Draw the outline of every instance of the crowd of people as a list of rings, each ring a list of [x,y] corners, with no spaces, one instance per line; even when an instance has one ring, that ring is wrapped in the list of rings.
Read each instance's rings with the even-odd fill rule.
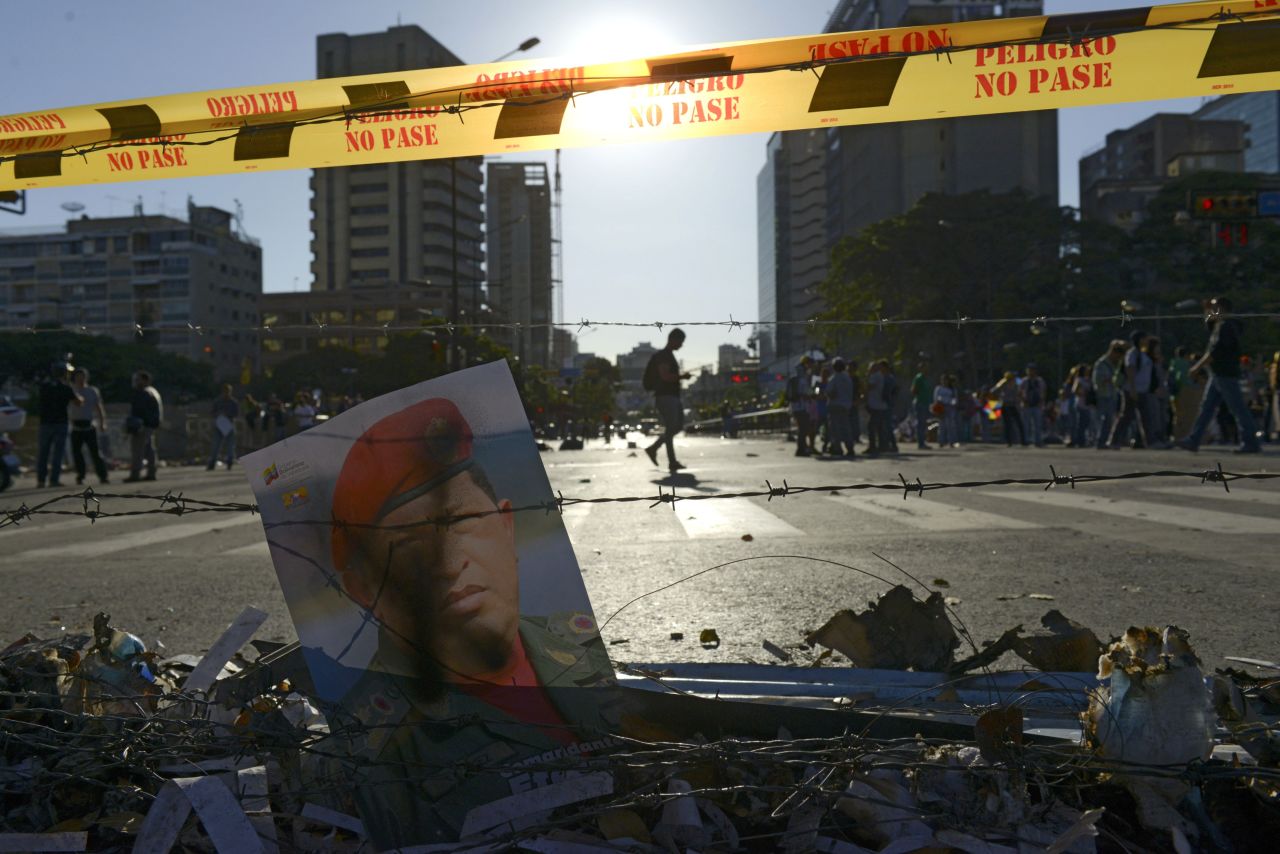
[[[917,448],[956,447],[969,442],[1005,442],[1009,447],[1060,444],[1076,448],[1180,448],[1195,452],[1206,440],[1234,444],[1241,453],[1258,453],[1261,441],[1280,441],[1280,351],[1265,361],[1242,352],[1242,327],[1226,297],[1205,302],[1205,319],[1209,338],[1203,354],[1179,346],[1167,357],[1158,337],[1136,329],[1125,340],[1115,339],[1097,359],[1070,366],[1060,384],[1053,388],[1034,362],[1019,371],[1009,370],[987,386],[964,387],[955,372],[943,371],[934,378],[924,362],[904,390],[889,359],[871,361],[863,374],[856,361],[834,358],[827,364],[803,357],[787,382],[784,400],[793,420],[797,456],[824,455],[854,458],[865,427],[866,455],[898,453],[898,440],[914,441]]]
[[[90,382],[90,369],[73,365],[71,353],[54,361],[38,387],[37,410],[39,418],[35,472],[37,488],[61,486],[68,450],[77,485],[83,485],[87,477],[95,475],[99,484],[111,483],[112,456],[106,402],[99,388]],[[232,385],[224,384],[209,410],[211,424],[210,447],[206,468],[213,471],[219,462],[232,469],[240,454],[275,442],[314,426],[318,421],[363,402],[361,396],[344,396],[328,405],[303,390],[288,401],[272,393],[262,402],[247,393],[238,399]],[[148,370],[133,373],[127,414],[120,425],[129,442],[127,483],[157,480],[157,434],[164,420],[163,400]],[[10,486],[11,478],[3,478],[3,488]]]

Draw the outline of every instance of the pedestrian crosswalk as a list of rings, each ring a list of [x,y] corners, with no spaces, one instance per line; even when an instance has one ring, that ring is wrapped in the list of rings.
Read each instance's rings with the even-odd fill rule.
[[[937,491],[904,499],[901,494],[857,492],[778,499],[737,499],[686,501],[651,509],[639,504],[579,504],[565,507],[562,519],[575,546],[590,548],[624,532],[630,542],[727,541],[748,539],[762,543],[811,539],[837,540],[867,536],[966,536],[985,533],[1000,534],[1067,529],[1094,536],[1168,543],[1177,533],[1231,535],[1280,537],[1280,488],[1265,486],[1234,487],[1229,493],[1217,486],[1188,484],[1148,486],[1100,485],[1079,489],[999,488]],[[90,559],[159,547],[194,556],[269,563],[270,551],[256,515],[229,513],[183,519],[140,517],[106,519],[91,527],[84,519],[36,520],[0,531],[0,556],[28,559]]]
[[[1056,490],[1000,493],[1000,498],[1075,511],[1086,511],[1092,514],[1101,514],[1133,522],[1153,522],[1159,525],[1222,534],[1280,534],[1280,521],[1274,516],[1267,517],[1208,509],[1204,506],[1179,505],[1110,497],[1069,490]],[[1200,501],[1208,506],[1217,496],[1206,496],[1202,494]]]
[[[261,524],[258,516],[246,513],[218,513],[200,521],[188,522],[174,522],[163,519],[152,521],[145,527],[128,531],[81,538],[74,541],[49,544],[48,540],[64,532],[54,531],[41,538],[29,537],[10,554],[15,555],[35,550],[44,558],[91,558],[139,548],[169,543],[204,534],[236,527],[250,523]],[[83,528],[89,523],[79,519],[77,523]],[[33,525],[32,531],[43,531],[41,527]]]
[[[968,532],[1014,532],[1064,528],[1105,536],[1121,525],[1131,530],[1146,525],[1155,532],[1177,529],[1221,534],[1280,535],[1280,521],[1271,507],[1280,504],[1280,490],[1235,490],[1162,488],[1111,490],[1104,487],[1090,490],[1010,488],[917,495],[855,493],[768,502],[757,499],[715,500],[677,503],[674,514],[664,509],[634,521],[634,505],[576,505],[565,509],[565,528],[576,543],[635,524],[635,540],[728,540],[750,534],[753,540],[868,534],[958,534]],[[834,509],[819,510],[818,503]]]
[[[1012,530],[1038,528],[1043,526],[1008,516],[976,510],[927,497],[913,497],[905,501],[902,495],[828,496],[829,500],[849,508],[855,513],[865,513],[880,519],[888,519],[919,530],[935,532],[989,530]]]

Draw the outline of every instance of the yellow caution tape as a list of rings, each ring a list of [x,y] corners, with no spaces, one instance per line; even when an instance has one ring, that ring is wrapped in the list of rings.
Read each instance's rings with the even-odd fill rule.
[[[603,63],[517,62],[400,72],[171,96],[0,116],[0,190],[507,153],[558,148],[1009,112],[1280,89],[1280,0],[1238,0],[1064,15],[1015,18],[723,44],[652,58]]]

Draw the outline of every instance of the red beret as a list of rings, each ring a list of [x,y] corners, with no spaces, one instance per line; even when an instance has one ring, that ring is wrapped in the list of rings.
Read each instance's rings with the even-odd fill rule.
[[[433,398],[415,404],[381,419],[366,430],[350,448],[334,486],[331,507],[334,523],[331,549],[335,570],[345,570],[354,535],[359,529],[351,529],[342,524],[367,525],[375,523],[399,507],[431,491],[471,466],[473,435],[469,425],[453,402],[443,398]]]

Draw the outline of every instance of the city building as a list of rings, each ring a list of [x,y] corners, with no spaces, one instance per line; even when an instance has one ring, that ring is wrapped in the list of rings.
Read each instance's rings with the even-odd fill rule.
[[[1079,160],[1080,209],[1082,218],[1107,222],[1130,231],[1143,221],[1148,203],[1170,179],[1199,171],[1242,172],[1245,166],[1245,123],[1238,120],[1201,120],[1190,114],[1158,113],[1130,127],[1109,132],[1104,144]]]
[[[982,190],[998,193],[1020,189],[1033,196],[1058,200],[1057,111],[1035,111],[909,122],[872,124],[774,134],[767,144],[767,161],[757,183],[759,235],[759,316],[762,321],[804,321],[823,309],[816,287],[826,276],[830,254],[839,242],[874,223],[906,213],[927,193],[959,194]],[[840,0],[827,21],[826,32],[909,26],[939,26],[969,19],[1042,14],[1040,0],[959,3],[930,0]],[[765,325],[760,330],[760,358],[766,369],[787,372],[786,365],[821,343],[804,327],[779,327],[771,334]],[[823,217],[821,241],[815,240],[814,215]]]
[[[235,228],[233,214],[213,207],[198,206],[188,201],[186,220],[170,215],[145,214],[139,204],[133,216],[96,218],[86,215],[67,222],[63,228],[37,232],[0,233],[0,332],[54,325],[108,335],[122,342],[137,340],[137,324],[161,350],[212,364],[218,379],[238,378],[246,361],[257,364],[259,303],[262,293],[262,251],[258,244]]]
[[[617,355],[616,363],[623,383],[639,388],[642,382],[645,369],[652,355],[658,351],[649,341],[637,344],[629,353]]]
[[[340,291],[354,285],[401,286],[454,284],[456,252],[460,310],[477,303],[483,275],[482,158],[462,158],[455,160],[417,160],[314,170],[311,177],[312,291]],[[322,78],[378,73],[463,64],[461,60],[417,25],[406,25],[367,35],[327,34],[316,37],[317,76]]]
[[[1245,123],[1244,138],[1245,142],[1243,167],[1246,172],[1276,174],[1280,173],[1280,90],[1221,96],[1207,103],[1191,115],[1197,120],[1234,120]]]
[[[758,260],[759,346],[761,362],[767,365],[779,360],[790,361],[805,349],[805,329],[786,324],[798,320],[807,320],[822,309],[817,289],[827,273],[826,201],[825,130],[814,130],[774,133],[768,141],[766,163],[757,178],[758,226]]]
[[[717,374],[732,373],[735,368],[739,368],[747,363],[751,356],[747,349],[733,344],[722,344],[718,346]]]
[[[450,304],[449,288],[443,285],[426,287],[372,286],[359,285],[331,292],[280,292],[264,294],[260,302],[260,314],[263,327],[261,365],[264,370],[271,370],[290,358],[325,347],[341,346],[369,356],[385,348],[391,329],[384,331],[371,327],[405,328],[417,326],[427,319],[447,320]],[[447,338],[441,335],[442,346],[447,346]]]
[[[498,339],[524,362],[545,367],[562,368],[567,353],[563,336],[559,337],[560,348],[552,348],[556,338],[548,325],[553,321],[554,296],[552,254],[552,193],[547,164],[535,162],[494,161],[486,164],[486,252],[488,263],[488,302],[500,322],[521,324],[520,330],[504,330],[507,337]]]
[[[578,356],[578,345],[576,337],[569,329],[555,328],[552,331],[552,358],[551,366],[561,369],[571,367],[575,364]]]

